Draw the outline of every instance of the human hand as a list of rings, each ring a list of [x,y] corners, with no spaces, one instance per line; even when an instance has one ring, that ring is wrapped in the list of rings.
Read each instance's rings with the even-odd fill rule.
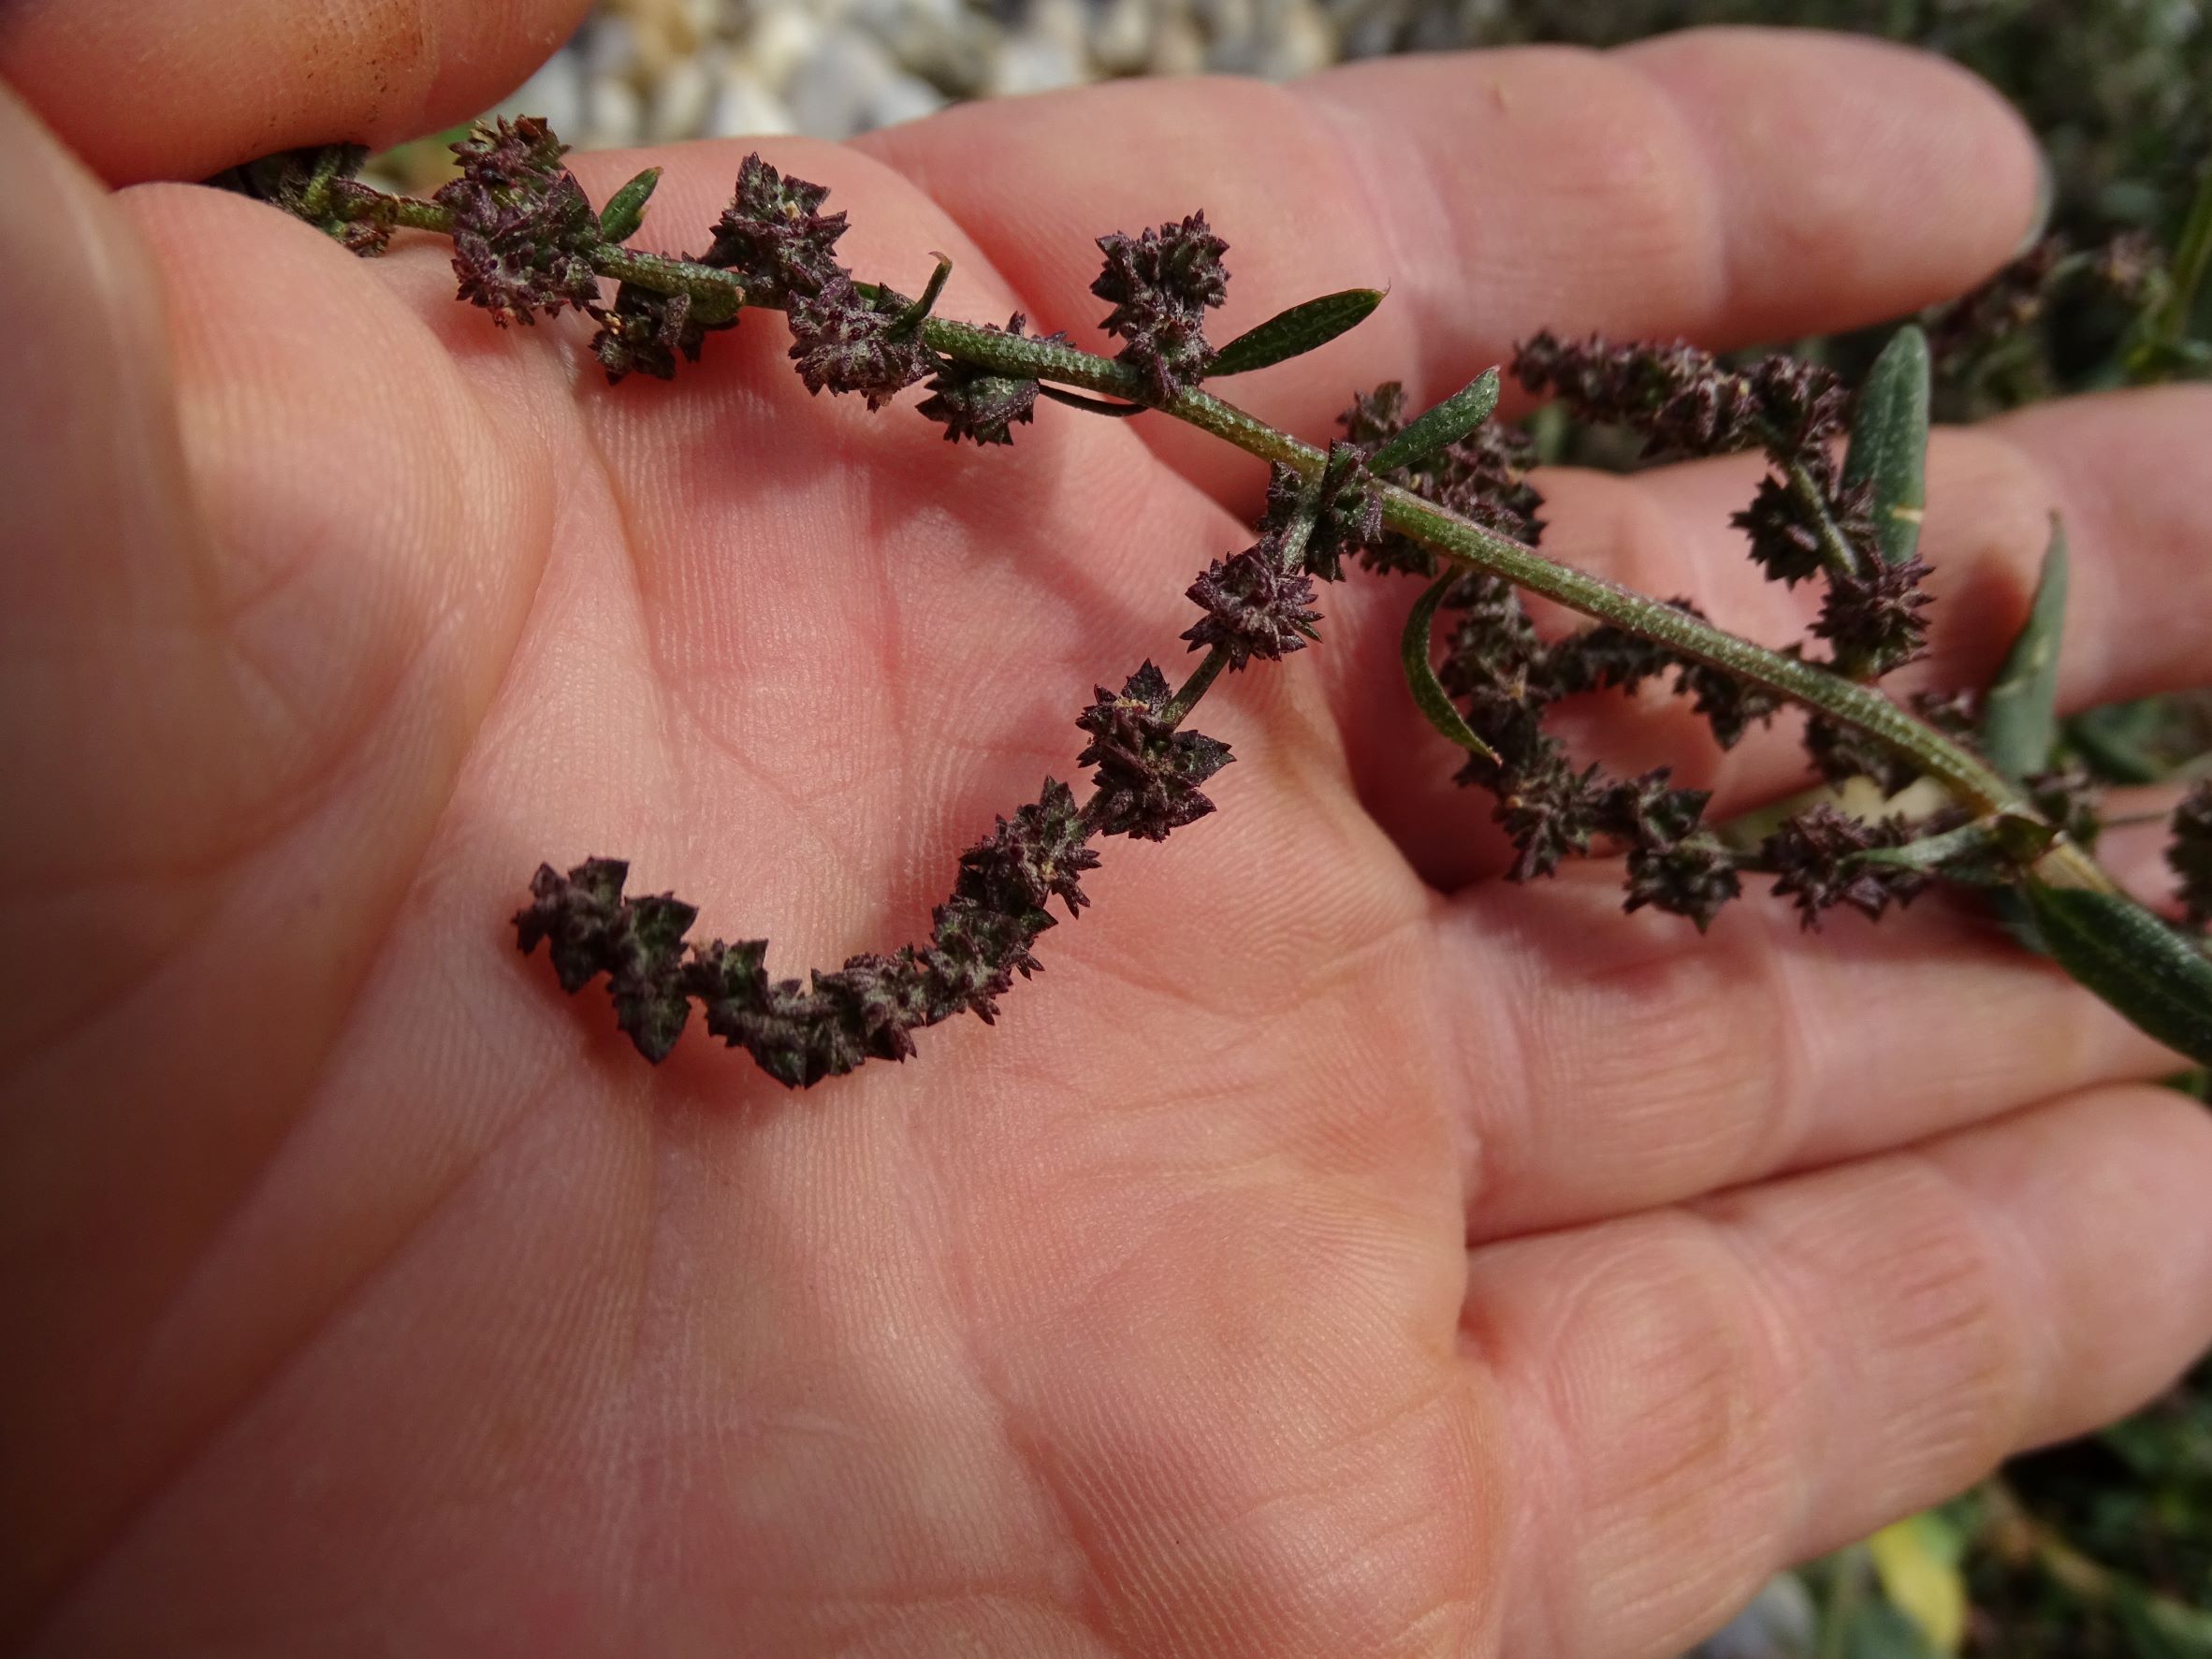
[[[963,1021],[923,1035],[921,1057],[793,1096],[704,1042],[648,1069],[596,998],[562,998],[506,927],[530,866],[611,851],[704,906],[703,930],[776,938],[780,972],[915,935],[962,845],[1070,762],[1089,689],[1172,648],[1191,573],[1241,541],[1257,470],[1160,429],[1044,410],[1009,453],[950,448],[923,422],[803,395],[774,319],[749,318],[675,386],[603,386],[571,321],[502,333],[453,298],[442,249],[406,240],[371,265],[255,203],[163,184],[105,198],[12,98],[0,105],[0,293],[14,331],[5,427],[6,934],[29,959],[0,1012],[0,1305],[7,1315],[0,1632],[33,1652],[730,1652],[1666,1654],[1720,1623],[1770,1571],[1957,1489],[2014,1448],[2084,1429],[2146,1397],[2212,1333],[2212,1124],[2147,1079],[2161,1055],[2057,975],[1937,909],[1807,942],[1782,910],[1737,906],[1708,937],[1618,908],[1604,870],[1514,888],[1396,677],[1401,592],[1373,582],[1329,589],[1320,647],[1219,687],[1204,723],[1237,748],[1212,818],[1157,849],[1118,843],[994,1032]],[[1675,38],[1608,58],[1527,52],[1366,65],[1302,85],[1139,83],[954,113],[845,149],[782,141],[770,158],[835,187],[859,269],[920,278],[932,247],[955,259],[947,313],[1089,329],[1090,236],[1202,206],[1233,247],[1229,333],[1313,291],[1390,283],[1392,298],[1351,341],[1256,378],[1245,401],[1317,435],[1357,383],[1448,391],[1542,325],[1733,343],[1873,322],[1966,286],[2004,258],[2033,211],[2030,141],[1988,94],[1938,63],[1860,43],[1737,34]],[[1928,543],[1942,600],[1930,683],[1978,683],[2020,614],[2048,507],[2068,515],[2079,597],[2063,695],[2076,706],[2177,686],[2200,673],[2212,514],[2190,485],[2212,396],[2170,390],[2061,405],[1936,444]],[[112,85],[92,32],[35,6],[0,25],[0,69],[111,178],[200,171],[285,143],[391,133],[371,81],[395,57],[449,115],[488,96],[563,20],[436,48],[438,7],[348,7],[353,71],[231,3],[156,21],[149,86]],[[1709,462],[1638,478],[1549,477],[1556,552],[1773,636],[1800,620],[1725,531],[1756,463]],[[715,214],[745,145],[673,150],[641,241],[674,250]],[[1725,813],[1796,786],[1790,748],[1753,741],[1710,769]],[[647,158],[575,157],[596,200]],[[176,80],[206,63],[255,65],[215,98]]]

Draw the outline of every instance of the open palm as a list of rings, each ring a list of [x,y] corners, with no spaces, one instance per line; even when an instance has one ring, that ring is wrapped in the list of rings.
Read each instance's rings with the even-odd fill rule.
[[[696,1033],[658,1070],[622,1041],[601,997],[564,999],[506,926],[531,867],[604,852],[703,906],[703,932],[774,938],[779,972],[917,936],[961,846],[1070,764],[1091,687],[1176,651],[1191,575],[1241,542],[1257,469],[1179,432],[1043,408],[1009,453],[950,447],[912,415],[807,398],[775,316],[750,317],[675,386],[602,383],[572,322],[502,333],[465,306],[428,239],[368,264],[265,207],[184,186],[104,196],[13,98],[0,108],[0,295],[6,296],[5,927],[19,967],[0,1015],[1,1635],[36,1652],[1663,1654],[1721,1622],[1773,1569],[1954,1490],[2017,1445],[2082,1429],[2149,1393],[2212,1332],[2212,1125],[2150,1088],[2160,1053],[1957,912],[1802,941],[1786,916],[1739,906],[1709,937],[1618,909],[1602,868],[1520,890],[1390,670],[1405,595],[1377,582],[1329,589],[1319,648],[1225,684],[1198,722],[1236,746],[1213,817],[1157,849],[1118,842],[994,1031],[962,1021],[924,1035],[921,1056],[792,1096]],[[1091,333],[1091,236],[1204,207],[1232,246],[1229,332],[1313,291],[1390,283],[1390,302],[1354,338],[1253,383],[1254,407],[1313,436],[1359,384],[1448,391],[1540,325],[1735,342],[1875,321],[1966,285],[2001,260],[2031,215],[2031,150],[1989,95],[1935,62],[1837,40],[1720,34],[1601,58],[1542,52],[1408,62],[1305,82],[1134,85],[959,112],[847,149],[778,142],[770,159],[833,186],[856,269],[912,289],[939,248],[956,261],[947,313]],[[2212,433],[2212,399],[2176,391],[2060,408],[1938,444],[1929,534],[1946,614],[1930,678],[1983,676],[2017,614],[2046,508],[2068,512],[2084,590],[2065,692],[2076,704],[2168,687],[2201,670],[2212,512],[2183,482]],[[526,66],[528,34],[458,43],[388,5],[335,55],[255,35],[247,5],[163,8],[180,76],[214,51],[269,66],[225,102],[102,84],[97,47],[35,7],[0,30],[0,68],[109,178],[202,172],[256,151],[416,118],[368,68],[395,51],[432,101],[464,109]],[[1720,462],[1640,479],[1550,478],[1560,554],[1779,638],[1799,618],[1753,580],[1724,527],[1754,473]],[[670,151],[643,244],[697,245],[745,147]],[[1795,785],[1782,737],[1706,764],[1730,811]],[[577,158],[596,198],[646,160]]]

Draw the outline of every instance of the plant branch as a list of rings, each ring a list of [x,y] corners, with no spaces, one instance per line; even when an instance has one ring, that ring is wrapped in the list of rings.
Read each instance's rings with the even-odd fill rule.
[[[1908,760],[1978,817],[1998,812],[2036,816],[2027,798],[1967,749],[1870,688],[1820,666],[1761,647],[1604,578],[1554,561],[1531,547],[1392,485],[1377,482],[1385,525],[1454,560],[1754,683],[1859,733]],[[930,315],[920,319],[919,335],[931,351],[997,375],[1044,381],[1150,407],[1316,482],[1328,465],[1329,454],[1204,391],[1191,387],[1162,400],[1149,396],[1142,376],[1121,362],[1068,345]],[[734,313],[741,305],[781,310],[780,296],[749,294],[741,277],[712,267],[603,243],[590,254],[593,266],[604,275],[661,293],[685,293]],[[334,217],[450,233],[454,217],[438,204],[376,193],[357,184],[333,202]],[[2063,839],[2038,865],[2038,874],[2054,885],[2113,891],[2116,884],[2084,851]],[[1856,557],[1820,502],[1825,559],[1856,569]],[[1185,712],[1213,677],[1203,664],[1175,702]],[[1820,492],[1795,468],[1789,483],[1802,501]]]

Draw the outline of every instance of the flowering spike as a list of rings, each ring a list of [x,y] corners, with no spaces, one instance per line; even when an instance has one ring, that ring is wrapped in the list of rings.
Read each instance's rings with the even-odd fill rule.
[[[788,317],[794,342],[789,353],[809,392],[860,393],[874,411],[902,389],[930,375],[940,361],[912,328],[902,328],[898,320],[910,302],[888,289],[879,289],[872,303],[841,273],[825,283],[817,293],[793,298]]]
[[[1922,656],[1928,622],[1919,613],[1934,601],[1920,587],[1929,567],[1916,555],[1897,565],[1876,558],[1853,575],[1829,572],[1829,590],[1812,632],[1835,644],[1839,662],[1877,676]]]
[[[688,293],[665,294],[626,283],[618,286],[613,309],[600,313],[600,328],[590,344],[612,385],[634,371],[663,381],[674,377],[679,354],[686,361],[698,361],[706,333],[736,327],[738,313],[718,317],[707,314],[703,305]]]
[[[1096,701],[1076,722],[1092,739],[1078,758],[1080,764],[1099,767],[1092,779],[1098,790],[1089,816],[1101,835],[1126,835],[1155,841],[1215,810],[1213,802],[1197,788],[1233,758],[1228,745],[1196,734],[1180,732],[1165,718],[1171,696],[1168,683],[1157,666],[1147,660],[1117,695],[1099,687]]]
[[[1929,876],[1907,866],[1869,863],[1855,856],[1869,851],[1903,846],[1913,837],[1898,819],[1872,825],[1824,803],[1786,821],[1762,846],[1762,859],[1777,877],[1773,891],[1777,895],[1795,898],[1804,929],[1815,931],[1826,910],[1846,905],[1875,920],[1893,903],[1905,906],[1928,888]]]
[[[600,222],[580,184],[559,161],[566,150],[542,120],[529,117],[480,126],[453,147],[461,173],[432,197],[453,214],[454,266],[460,298],[490,311],[495,322],[531,324],[538,312],[554,315],[564,306],[592,310],[598,301],[599,279],[590,256],[601,243]]]
[[[754,152],[741,163],[733,199],[717,224],[714,240],[703,263],[738,272],[749,280],[790,296],[813,295],[846,273],[832,252],[846,228],[846,213],[821,213],[828,188],[781,174]]]
[[[1116,231],[1097,240],[1107,259],[1090,289],[1114,306],[1100,327],[1127,342],[1119,358],[1137,371],[1154,400],[1165,402],[1204,375],[1214,357],[1203,333],[1203,311],[1224,303],[1228,273],[1220,259],[1228,245],[1210,230],[1202,211],[1131,237]]]

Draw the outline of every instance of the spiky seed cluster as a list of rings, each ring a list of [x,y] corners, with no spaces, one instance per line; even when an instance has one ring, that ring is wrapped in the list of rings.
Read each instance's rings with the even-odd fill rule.
[[[827,188],[781,174],[754,153],[741,164],[732,202],[718,223],[706,263],[744,275],[749,285],[782,298],[794,343],[790,353],[809,392],[859,393],[872,410],[936,370],[939,358],[923,343],[911,320],[901,320],[910,302],[884,288],[865,297],[833,252],[847,227],[844,212],[822,213]]]
[[[1928,621],[1921,613],[1934,599],[1921,588],[1930,567],[1916,556],[1894,564],[1876,555],[1863,561],[1856,575],[1830,574],[1827,593],[1812,632],[1834,645],[1838,662],[1870,677],[1889,672],[1924,655]]]
[[[1011,444],[1011,425],[1030,423],[1040,388],[1037,380],[993,375],[970,365],[942,358],[926,388],[932,395],[918,405],[918,414],[944,426],[947,442],[966,438],[979,444]],[[1016,311],[1004,329],[988,328],[1018,339],[1032,338],[1025,334],[1026,316]],[[1067,335],[1058,332],[1035,338],[1066,344]]]
[[[1931,879],[1924,871],[1867,862],[1860,855],[1875,850],[1897,848],[1914,838],[1915,832],[1899,819],[1871,824],[1823,803],[1786,821],[1761,847],[1762,864],[1776,876],[1774,895],[1795,899],[1804,929],[1817,930],[1826,910],[1845,906],[1878,920],[1892,904],[1906,905],[1927,889]]]
[[[704,264],[745,274],[749,282],[784,297],[816,294],[849,274],[834,256],[835,245],[848,228],[845,212],[822,213],[828,188],[793,177],[788,179],[755,152],[741,163],[732,200],[720,218]]]
[[[342,144],[306,147],[281,152],[231,167],[207,181],[209,184],[274,205],[319,228],[359,256],[374,257],[387,249],[394,229],[388,222],[375,217],[356,217],[337,210],[343,203],[374,211],[373,205],[386,199],[381,193],[357,182],[357,176],[370,156],[364,146]],[[313,199],[319,180],[323,199]]]
[[[1760,483],[1751,506],[1732,516],[1731,524],[1747,534],[1751,557],[1769,578],[1790,587],[1819,575],[1823,568],[1823,546],[1819,529],[1809,517],[1806,506],[1784,480],[1769,473]],[[1848,488],[1837,477],[1825,448],[1806,454],[1807,470],[1824,497],[1830,517],[1843,539],[1854,547],[1871,549],[1877,545],[1872,515],[1873,494],[1870,481]]]
[[[1702,930],[1738,888],[1726,852],[1699,836],[1705,793],[1669,789],[1664,770],[1632,780],[1608,779],[1597,765],[1577,768],[1563,743],[1543,728],[1545,710],[1563,696],[1610,686],[1627,686],[1669,665],[1642,642],[1616,649],[1628,636],[1590,636],[1548,643],[1539,637],[1511,587],[1493,576],[1463,577],[1446,598],[1458,616],[1438,677],[1447,691],[1466,703],[1468,723],[1497,757],[1471,756],[1458,780],[1486,788],[1497,800],[1494,818],[1514,842],[1517,855],[1508,879],[1522,881],[1551,874],[1565,857],[1588,854],[1597,836],[1612,837],[1630,848],[1629,909],[1650,906],[1691,917]]]
[[[690,1007],[681,987],[682,937],[696,918],[696,909],[667,895],[627,899],[621,895],[629,869],[626,861],[594,858],[575,866],[564,877],[548,866],[541,866],[531,882],[532,903],[514,918],[520,950],[527,955],[545,940],[562,990],[574,995],[600,974],[607,974],[620,1026],[648,1058],[657,1062],[671,1051],[686,1022]]]
[[[598,218],[579,182],[560,162],[566,150],[541,119],[526,118],[482,126],[452,146],[461,172],[432,197],[453,213],[453,263],[462,298],[488,310],[497,323],[533,323],[537,313],[553,315],[566,305],[589,312],[597,308],[600,281],[590,256],[602,240]]]
[[[611,384],[618,383],[629,373],[639,372],[660,380],[673,380],[678,356],[690,362],[699,361],[706,334],[737,327],[737,313],[709,318],[692,296],[683,293],[664,294],[625,283],[618,286],[614,308],[600,314],[601,328],[590,343]]]
[[[1450,511],[1532,546],[1539,544],[1544,527],[1538,514],[1544,498],[1525,478],[1536,458],[1534,442],[1517,428],[1492,420],[1414,466],[1388,472],[1386,478]],[[1390,381],[1355,398],[1354,404],[1338,418],[1348,442],[1369,456],[1405,428],[1407,400],[1402,384]],[[1439,568],[1433,551],[1395,532],[1384,531],[1368,542],[1361,554],[1363,567],[1378,572],[1404,572],[1433,578]]]
[[[1224,561],[1215,560],[1187,589],[1186,596],[1206,614],[1181,636],[1195,649],[1223,648],[1230,671],[1241,671],[1254,657],[1273,661],[1303,648],[1320,617],[1311,607],[1314,586],[1292,551],[1295,522],[1304,504],[1298,476],[1288,468],[1277,466],[1272,474],[1268,506],[1257,544]]]
[[[1650,455],[1697,456],[1777,444],[1794,451],[1825,442],[1843,429],[1850,399],[1835,376],[1820,367],[1783,357],[1768,357],[1746,372],[1730,371],[1708,354],[1689,345],[1614,345],[1599,336],[1570,344],[1545,331],[1518,347],[1513,372],[1531,392],[1556,395],[1585,420],[1624,425],[1644,434]]]
[[[656,1062],[671,1052],[696,998],[709,1032],[751,1054],[765,1071],[793,1087],[849,1071],[869,1058],[904,1059],[915,1051],[910,1032],[968,1011],[989,1022],[1014,976],[1039,968],[1029,947],[1055,922],[1045,905],[1056,896],[1072,915],[1086,902],[1079,879],[1099,862],[1087,844],[1091,833],[1068,787],[1048,779],[1041,797],[964,853],[953,895],[936,910],[930,942],[886,955],[856,954],[836,971],[813,973],[809,982],[768,979],[764,940],[683,946],[696,910],[670,896],[623,898],[628,866],[618,860],[589,859],[563,876],[543,866],[532,883],[532,903],[516,917],[518,944],[526,954],[546,941],[561,985],[573,994],[604,972],[608,977],[619,1025],[642,1053]]]
[[[2198,928],[2212,927],[2212,781],[2198,783],[2175,814],[2171,823],[2172,840],[2165,857],[2179,881],[2179,895],[2190,924]]]
[[[1117,695],[1099,687],[1096,701],[1076,722],[1092,739],[1078,756],[1079,764],[1098,767],[1092,778],[1097,791],[1087,817],[1101,835],[1125,835],[1154,841],[1164,840],[1170,832],[1212,812],[1215,806],[1198,787],[1233,759],[1228,744],[1181,730],[1167,717],[1171,691],[1159,669],[1147,660]]]
[[[1313,521],[1302,553],[1303,569],[1323,581],[1342,580],[1345,561],[1361,554],[1383,538],[1382,501],[1374,477],[1365,467],[1365,451],[1352,444],[1341,441],[1332,444],[1310,506]]]
[[[1203,333],[1204,311],[1224,303],[1228,275],[1221,258],[1228,245],[1211,231],[1201,211],[1133,237],[1117,231],[1097,239],[1106,261],[1090,292],[1114,306],[1100,327],[1126,342],[1119,357],[1142,376],[1150,398],[1164,402],[1202,377],[1214,356]]]
[[[1704,933],[1724,906],[1740,895],[1740,882],[1732,855],[1700,832],[1710,793],[1669,788],[1667,769],[1660,768],[1637,779],[1617,783],[1608,791],[1597,811],[1600,829],[1628,846],[1625,911],[1648,908],[1688,918]]]
[[[931,375],[939,361],[911,324],[901,320],[912,302],[887,288],[879,288],[873,298],[862,296],[852,283],[840,275],[813,295],[793,298],[787,314],[794,343],[790,353],[809,393],[829,391],[861,394],[872,412],[906,387]]]

